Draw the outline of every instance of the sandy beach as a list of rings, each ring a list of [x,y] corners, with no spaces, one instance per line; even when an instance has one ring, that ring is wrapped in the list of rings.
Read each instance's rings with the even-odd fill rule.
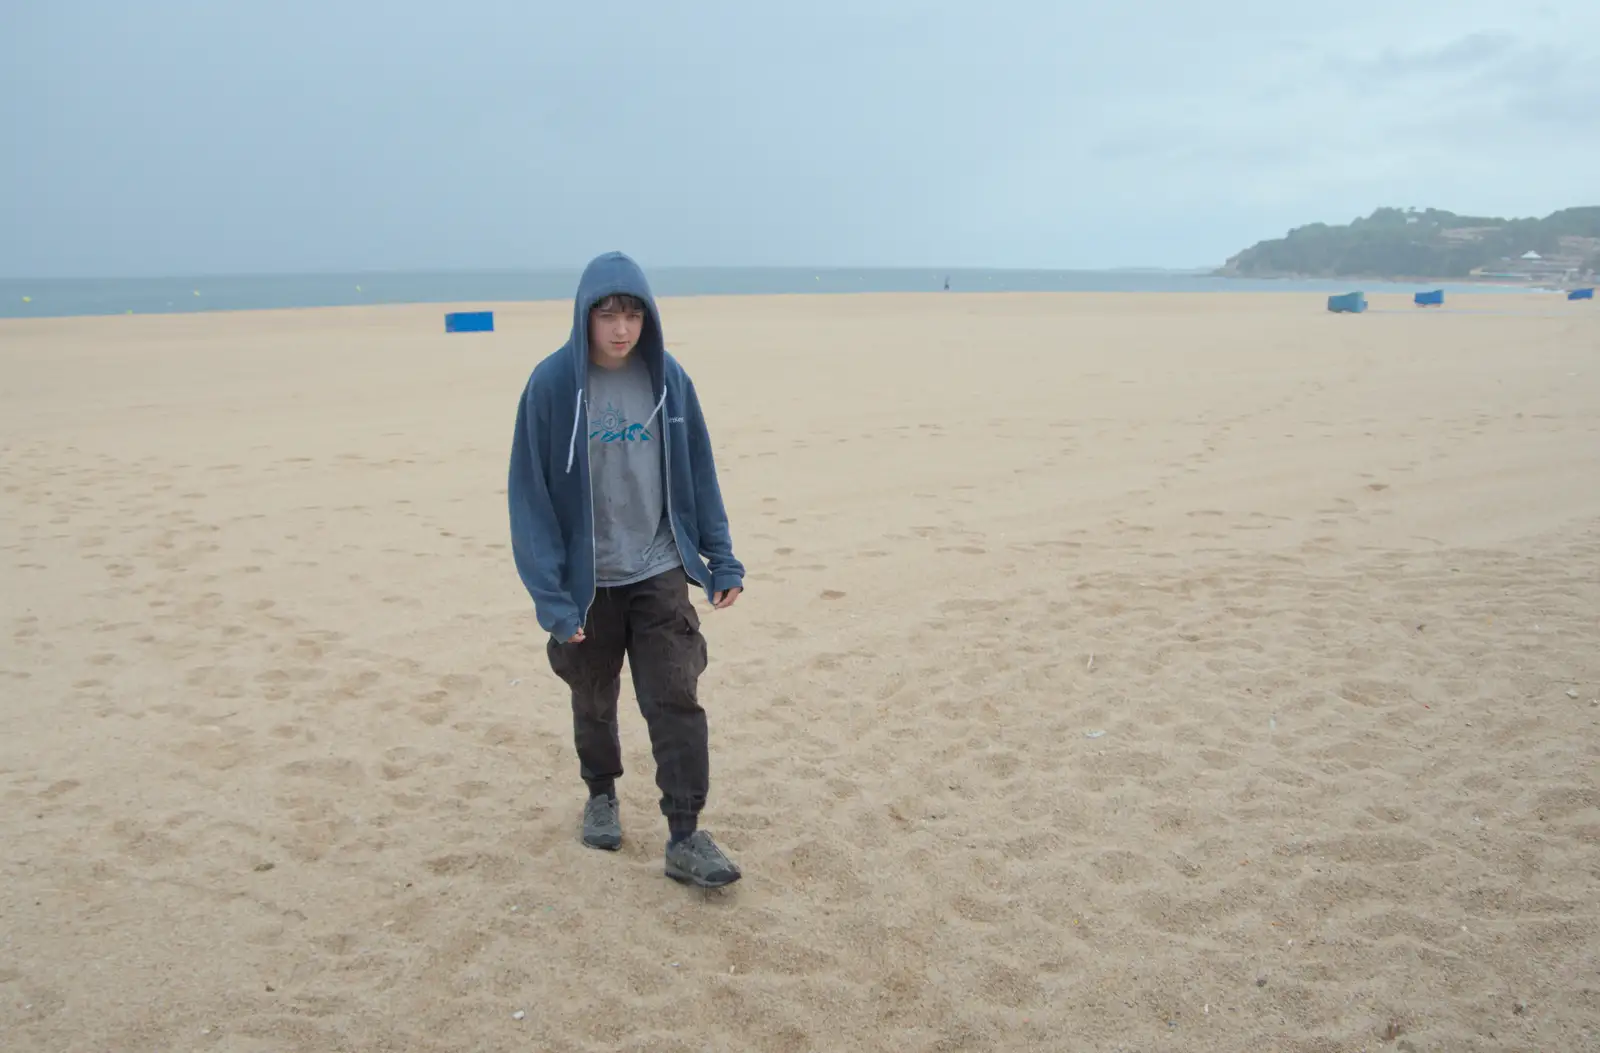
[[[664,300],[668,344],[695,377],[712,429],[748,593],[731,611],[704,611],[713,790],[704,822],[746,870],[739,886],[706,894],[667,881],[645,725],[624,686],[621,853],[583,849],[569,706],[510,558],[504,494],[512,418],[527,371],[565,337],[571,303],[497,305],[497,333],[445,335],[439,305],[0,322],[0,1047],[19,1053],[645,1051],[1546,1051],[1600,1049],[1600,314],[1550,297],[1481,294],[1429,313],[1379,295],[1367,316],[1330,316],[1318,295],[953,295]]]

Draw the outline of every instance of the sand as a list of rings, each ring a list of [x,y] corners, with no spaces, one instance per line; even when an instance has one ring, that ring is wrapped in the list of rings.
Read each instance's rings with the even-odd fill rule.
[[[706,614],[714,790],[704,822],[746,869],[735,889],[705,894],[667,881],[645,726],[624,689],[623,852],[584,850],[568,706],[510,559],[503,492],[515,402],[531,364],[564,336],[568,304],[500,305],[496,334],[445,336],[438,306],[0,322],[0,844],[0,1046],[32,1051],[1575,1050],[1600,1046],[1600,314],[1544,296],[1459,298],[1445,314],[1377,296],[1367,316],[1329,316],[1316,295],[872,297],[668,300],[667,330],[707,404],[749,592],[733,610]]]

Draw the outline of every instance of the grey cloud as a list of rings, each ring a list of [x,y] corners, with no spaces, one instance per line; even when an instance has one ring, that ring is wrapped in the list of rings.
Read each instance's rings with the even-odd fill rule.
[[[1600,61],[1592,56],[1586,61],[1552,48],[1541,48],[1527,53],[1516,63],[1479,78],[1473,86],[1481,96],[1500,98],[1502,105],[1502,114],[1508,120],[1574,133],[1600,129]]]
[[[1330,65],[1334,71],[1353,78],[1386,80],[1443,74],[1470,72],[1512,54],[1519,46],[1518,40],[1510,34],[1501,32],[1478,32],[1465,35],[1440,46],[1409,51],[1386,49],[1375,57],[1356,59],[1338,58],[1331,61]]]

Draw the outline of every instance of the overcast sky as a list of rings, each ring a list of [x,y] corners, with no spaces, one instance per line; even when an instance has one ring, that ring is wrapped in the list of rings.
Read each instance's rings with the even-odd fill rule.
[[[0,0],[0,275],[23,277],[576,266],[598,252],[622,247],[650,265],[766,264],[1040,267],[1203,266],[1304,221],[1343,222],[1383,204],[1526,216],[1600,201],[1600,4],[1448,0],[1020,2],[847,0],[548,3],[543,0],[188,0]]]

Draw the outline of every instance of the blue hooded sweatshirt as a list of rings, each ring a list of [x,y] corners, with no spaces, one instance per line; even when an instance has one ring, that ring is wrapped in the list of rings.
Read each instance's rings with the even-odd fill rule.
[[[589,363],[589,311],[608,295],[627,293],[645,302],[647,318],[634,353],[643,356],[659,398],[656,411],[662,422],[667,514],[686,574],[712,598],[717,592],[743,587],[744,567],[735,557],[706,425],[692,380],[665,347],[658,309],[643,271],[630,257],[614,252],[597,257],[584,269],[575,298],[572,328],[568,342],[536,365],[520,398],[510,461],[508,497],[513,554],[520,577],[533,600],[538,623],[558,640],[569,640],[585,623],[596,592],[593,507],[584,395]]]

